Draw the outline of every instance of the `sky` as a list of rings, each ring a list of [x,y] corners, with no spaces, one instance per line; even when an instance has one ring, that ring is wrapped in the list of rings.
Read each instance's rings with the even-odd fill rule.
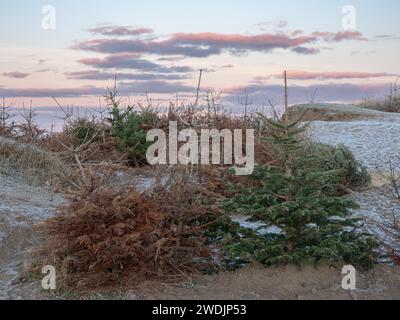
[[[322,102],[351,102],[367,97],[380,97],[387,93],[390,85],[400,73],[398,58],[400,54],[400,2],[396,0],[310,1],[286,0],[278,1],[242,0],[195,1],[165,0],[130,1],[116,0],[52,0],[2,0],[1,4],[0,35],[0,95],[18,106],[31,103],[43,113],[55,106],[53,96],[62,103],[83,107],[98,106],[107,86],[112,86],[116,75],[120,94],[133,100],[144,99],[145,94],[162,102],[177,96],[189,100],[195,96],[200,68],[204,70],[201,87],[203,94],[209,91],[221,92],[227,104],[240,105],[240,96],[247,92],[253,105],[261,106],[270,98],[278,103],[282,103],[282,72],[288,70],[290,103],[308,102],[315,93],[315,99]]]

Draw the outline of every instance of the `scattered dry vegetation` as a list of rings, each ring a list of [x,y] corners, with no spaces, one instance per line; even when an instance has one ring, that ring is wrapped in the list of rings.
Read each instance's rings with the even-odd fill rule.
[[[221,263],[225,258],[224,245],[232,240],[223,236],[238,227],[222,212],[221,203],[224,198],[236,196],[229,187],[231,183],[249,187],[255,185],[253,180],[233,176],[228,172],[229,166],[160,166],[157,181],[151,188],[144,190],[132,183],[125,189],[107,182],[117,172],[122,172],[129,167],[148,167],[144,154],[147,148],[146,135],[149,129],[162,128],[168,135],[169,121],[177,121],[179,130],[193,127],[199,134],[201,129],[255,129],[255,147],[256,163],[263,165],[273,165],[279,162],[273,148],[264,139],[269,134],[263,116],[257,113],[232,114],[224,111],[219,104],[219,95],[209,93],[202,104],[197,96],[195,103],[187,105],[172,101],[166,110],[147,98],[147,105],[123,106],[115,87],[106,94],[107,112],[102,111],[96,115],[74,115],[73,108],[63,106],[57,102],[64,115],[64,127],[62,132],[44,132],[35,125],[35,112],[31,109],[25,110],[22,124],[12,123],[8,107],[3,100],[0,116],[0,135],[10,137],[0,139],[0,156],[19,168],[31,168],[44,175],[45,181],[57,178],[68,198],[67,203],[59,208],[56,216],[39,226],[46,240],[44,245],[38,252],[36,263],[38,270],[44,263],[57,266],[58,283],[65,289],[85,289],[144,279],[160,279],[164,281],[190,277],[194,274],[222,268]],[[354,178],[367,179],[367,175],[359,177],[360,166],[346,153],[327,149],[320,161],[321,170],[347,170],[340,183],[347,188],[359,187],[367,182],[357,179],[357,186],[351,184]],[[247,147],[243,139],[243,150]],[[343,163],[349,164],[345,169]]]
[[[398,77],[390,86],[389,92],[383,100],[372,99],[368,97],[363,99],[359,104],[359,106],[364,108],[377,110],[386,112],[399,113],[400,111],[400,97],[399,93],[400,93],[399,85],[400,77]]]
[[[376,119],[383,116],[374,110],[368,110],[359,106],[349,105],[325,104],[303,104],[293,106],[289,109],[291,119],[297,119],[301,114],[305,113],[303,120],[306,121],[343,121],[343,122],[360,120],[371,119]]]
[[[159,279],[165,281],[175,281],[209,269],[212,265],[212,255],[207,243],[206,234],[209,226],[217,221],[218,211],[215,206],[215,200],[210,200],[206,190],[191,181],[184,169],[174,168],[170,172],[163,175],[151,190],[142,192],[135,188],[121,191],[99,186],[94,190],[73,195],[68,203],[60,208],[57,216],[42,224],[41,229],[47,238],[46,245],[41,249],[47,263],[56,266],[59,271],[58,280],[64,289],[79,289],[109,285],[118,285],[128,280],[132,282],[145,279]]]
[[[385,238],[381,240],[381,244],[385,251],[385,254],[391,258],[398,265],[400,265],[400,211],[394,207],[390,216],[385,215],[381,215],[378,221],[373,221],[385,236]],[[378,168],[382,180],[388,182],[390,193],[385,196],[396,199],[400,204],[400,158],[396,157],[388,160],[388,170],[385,170]]]

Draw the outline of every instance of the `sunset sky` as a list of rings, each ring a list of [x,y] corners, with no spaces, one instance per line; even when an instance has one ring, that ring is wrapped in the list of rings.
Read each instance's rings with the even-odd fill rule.
[[[199,69],[205,69],[202,86],[203,92],[209,90],[222,91],[227,101],[233,104],[246,88],[255,104],[261,104],[269,97],[280,103],[282,84],[281,73],[288,69],[291,103],[303,102],[318,88],[317,100],[323,101],[348,102],[367,96],[378,96],[386,93],[390,82],[400,74],[400,4],[398,0],[309,1],[285,0],[281,1],[237,0],[200,1],[158,0],[137,1],[75,0],[2,0],[1,4],[0,35],[1,44],[0,67],[0,94],[18,105],[32,101],[33,105],[41,108],[55,106],[51,96],[59,98],[62,103],[83,106],[97,106],[107,86],[112,85],[114,76],[118,78],[120,93],[125,96],[140,98],[147,92],[154,98],[169,98],[178,94],[188,99],[195,94]],[[341,11],[348,4],[355,8],[355,20],[350,19],[350,27],[343,24],[346,14]],[[55,16],[47,8],[53,5]],[[54,19],[55,28],[49,27]]]

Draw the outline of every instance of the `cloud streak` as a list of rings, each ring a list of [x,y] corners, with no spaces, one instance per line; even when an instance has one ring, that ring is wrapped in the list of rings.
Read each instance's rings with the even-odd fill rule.
[[[112,26],[101,26],[89,29],[88,31],[94,34],[96,34],[106,36],[136,36],[146,34],[150,34],[154,32],[154,30],[150,28],[144,28],[125,26],[116,26],[110,25]]]
[[[298,54],[309,55],[314,55],[320,53],[320,49],[316,48],[300,47],[296,47],[292,49],[292,52],[294,52]]]
[[[2,73],[3,76],[11,78],[19,79],[23,79],[28,77],[29,75],[30,77],[30,73],[26,73],[15,71],[13,72],[6,72]]]
[[[69,72],[65,73],[67,79],[82,80],[111,80],[115,78],[118,80],[136,80],[140,81],[157,80],[178,80],[187,79],[188,76],[181,74],[171,74],[139,73],[130,73],[114,72],[116,73],[108,72],[103,72],[96,70],[83,70],[85,71]]]
[[[86,66],[90,66],[95,68],[110,69],[133,69],[137,70],[164,73],[177,73],[192,72],[193,70],[192,68],[185,66],[174,66],[168,67],[140,58],[138,58],[136,53],[124,53],[120,54],[109,55],[104,58],[85,58],[78,61]]]
[[[289,100],[291,104],[302,103],[307,102],[307,97],[311,97],[317,89],[316,101],[327,102],[346,102],[357,101],[367,96],[373,96],[380,97],[386,94],[390,85],[388,84],[376,84],[360,85],[348,83],[344,83],[336,84],[332,83],[330,84],[316,84],[304,86],[294,85],[289,87]],[[245,88],[249,96],[256,104],[261,105],[266,102],[267,98],[270,98],[282,104],[283,96],[283,89],[281,85],[252,84],[246,87],[240,87],[229,89],[227,99],[233,103],[237,102],[237,97],[244,93]]]
[[[103,96],[106,92],[105,88],[92,86],[81,86],[83,87],[67,88],[23,88],[17,89],[0,87],[0,96],[8,98],[49,98],[53,97],[68,98],[88,97],[97,96]],[[148,80],[150,81],[123,82],[119,83],[118,90],[121,95],[133,95],[149,93],[169,94],[184,93],[194,93],[197,88],[178,82],[171,82],[159,80]]]
[[[195,87],[191,86],[178,82],[156,81],[143,81],[139,82],[124,82],[120,83],[119,87],[119,91],[126,95],[132,94],[155,93],[165,94],[186,93],[194,93],[196,89]]]
[[[317,94],[316,101],[329,102],[346,102],[359,100],[366,96],[374,97],[380,97],[388,93],[389,84],[375,84],[361,85],[346,83],[341,83],[337,84],[332,83],[328,84],[315,84],[304,86],[294,85],[289,87],[289,99],[291,104],[307,102],[307,97],[311,96],[317,89]],[[9,98],[31,97],[32,98],[49,98],[54,97],[73,98],[93,96],[104,96],[105,90],[103,87],[86,86],[74,88],[60,88],[56,89],[46,88],[36,88],[14,89],[0,87],[0,95]],[[150,81],[121,82],[118,87],[120,94],[125,96],[132,95],[142,95],[146,93],[172,94],[181,93],[187,93],[194,94],[197,88],[180,82],[175,82],[156,80],[148,80]],[[238,96],[242,95],[245,89],[254,104],[261,105],[269,98],[282,103],[283,89],[281,85],[250,84],[248,87],[238,87],[225,90],[225,99],[232,104],[237,104],[237,100]]]
[[[338,42],[348,40],[352,40],[367,41],[369,40],[365,37],[364,37],[362,33],[357,31],[345,31],[341,32],[335,32],[337,33],[329,32],[314,32],[312,35],[325,41],[330,42]]]
[[[40,98],[63,97],[76,97],[93,96],[97,96],[104,95],[106,89],[90,86],[82,86],[84,87],[66,88],[55,88],[57,89],[49,88],[24,88],[20,89],[6,88],[0,88],[0,96],[3,96],[7,98],[18,98],[23,97]]]
[[[172,55],[178,55],[188,57],[208,57],[214,55],[219,55],[225,52],[229,52],[233,54],[238,54],[251,51],[262,52],[269,52],[275,49],[288,49],[300,54],[315,54],[320,53],[318,49],[310,48],[305,46],[321,41],[326,42],[337,42],[353,40],[368,40],[359,32],[354,31],[332,32],[315,32],[310,35],[306,35],[300,30],[296,30],[296,33],[290,32],[286,34],[282,32],[274,33],[265,33],[254,35],[232,34],[225,34],[209,32],[195,33],[175,33],[166,38],[162,39],[158,38],[146,40],[136,38],[130,39],[109,38],[88,40],[79,42],[72,46],[73,49],[106,54],[132,53],[139,54]],[[125,34],[125,27],[107,27],[111,30],[104,31],[108,34],[118,35],[118,33]]]
[[[361,79],[380,78],[384,77],[395,76],[393,74],[381,72],[380,73],[362,72],[311,72],[299,70],[288,70],[288,77],[292,80],[332,80],[355,79]],[[282,78],[282,74],[277,74],[270,77],[258,77],[257,80],[265,80],[271,78]]]

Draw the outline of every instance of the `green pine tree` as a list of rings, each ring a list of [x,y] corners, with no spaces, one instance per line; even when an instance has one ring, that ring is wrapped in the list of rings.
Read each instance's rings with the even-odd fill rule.
[[[157,115],[142,110],[138,111],[134,110],[134,108],[130,106],[124,109],[113,99],[109,112],[109,116],[107,119],[111,126],[113,136],[118,140],[118,150],[126,154],[127,158],[131,164],[138,165],[146,163],[146,152],[151,143],[146,141],[146,131],[142,128],[144,127],[153,125],[157,120]]]
[[[228,250],[232,257],[241,257],[247,259],[255,259],[268,265],[286,264],[349,263],[362,267],[370,267],[375,259],[373,252],[376,243],[373,237],[359,231],[360,221],[352,217],[349,209],[357,206],[351,199],[337,196],[338,171],[324,171],[315,165],[318,155],[307,152],[300,135],[305,129],[296,122],[286,123],[280,120],[272,120],[262,117],[268,129],[264,137],[264,141],[273,154],[276,160],[273,165],[259,165],[251,178],[256,181],[255,187],[242,190],[236,197],[227,201],[225,205],[228,212],[235,212],[249,216],[249,221],[263,224],[257,231],[241,227],[239,240],[228,246]]]

